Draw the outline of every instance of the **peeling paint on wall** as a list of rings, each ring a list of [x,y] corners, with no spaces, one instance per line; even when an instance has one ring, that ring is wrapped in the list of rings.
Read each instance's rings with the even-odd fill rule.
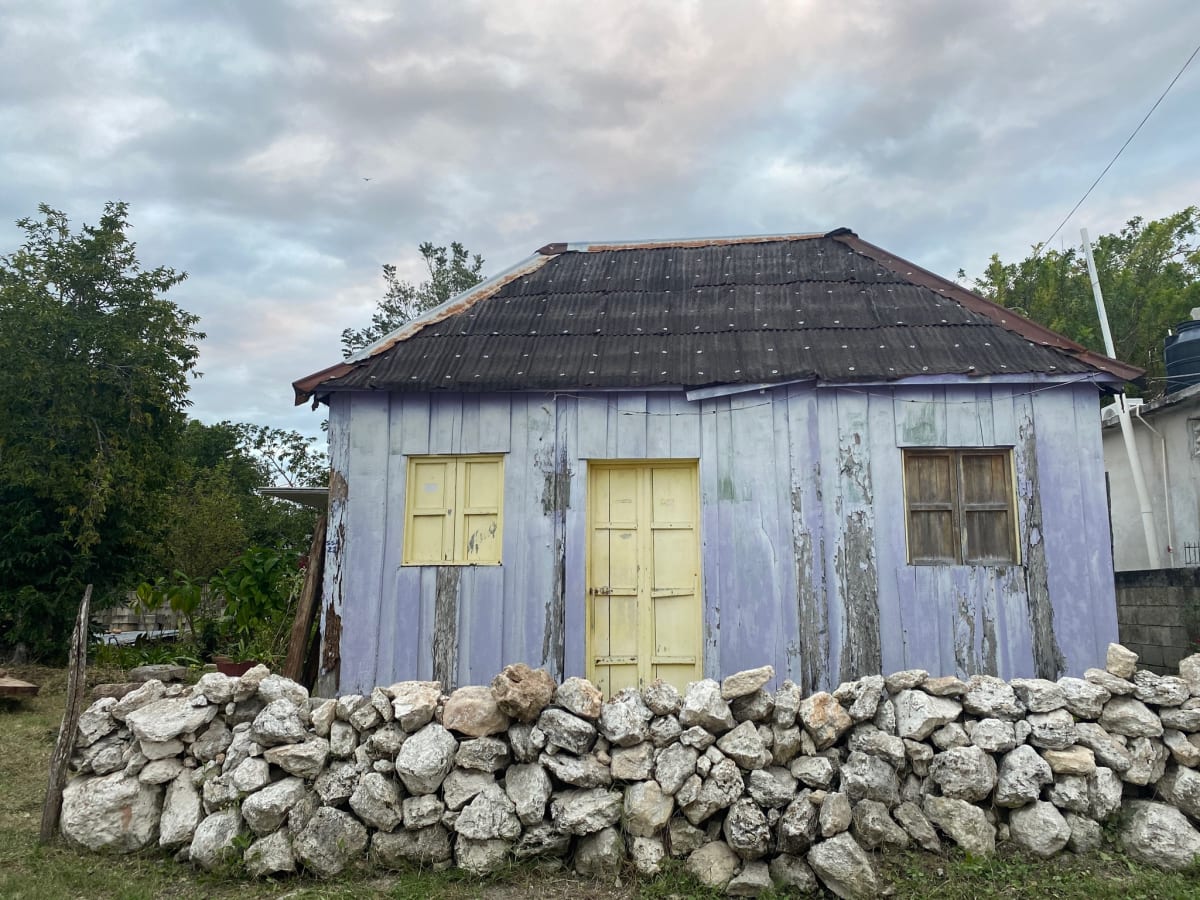
[[[838,576],[844,600],[844,629],[840,671],[841,681],[854,680],[882,668],[882,653],[879,624],[878,583],[874,552],[874,536],[865,512],[853,512],[847,518],[838,558]]]
[[[957,596],[956,610],[957,614],[954,626],[954,648],[958,676],[963,677],[979,674],[980,668],[975,653],[976,622],[973,608],[966,594],[959,592]]]
[[[1065,658],[1059,646],[1054,628],[1054,611],[1049,594],[1046,553],[1043,537],[1041,495],[1037,464],[1035,432],[1031,418],[1027,415],[1022,420],[1019,429],[1027,481],[1021,498],[1025,504],[1023,558],[1025,562],[1026,588],[1026,600],[1029,612],[1035,669],[1038,677],[1055,681],[1065,670]]]
[[[458,598],[461,569],[456,566],[437,566],[432,644],[433,677],[444,684],[451,691],[457,686],[458,654]]]

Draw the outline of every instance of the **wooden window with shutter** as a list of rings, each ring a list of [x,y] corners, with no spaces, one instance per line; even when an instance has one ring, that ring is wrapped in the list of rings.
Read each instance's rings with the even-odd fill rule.
[[[403,565],[463,564],[468,565],[498,565],[501,561],[503,485],[503,465],[501,456],[414,456],[409,458],[407,479]]]
[[[964,449],[914,450],[904,449],[903,453],[909,562],[915,565],[990,564],[1012,564],[1017,562],[1015,495],[1013,489],[1011,449]]]

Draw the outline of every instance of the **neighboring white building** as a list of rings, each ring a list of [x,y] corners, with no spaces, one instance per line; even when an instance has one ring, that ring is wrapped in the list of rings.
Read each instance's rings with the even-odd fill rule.
[[[1194,385],[1130,409],[1138,453],[1155,517],[1163,567],[1200,566],[1200,385]],[[1133,482],[1130,465],[1114,406],[1105,408],[1102,433],[1105,470],[1108,481],[1115,571],[1143,570],[1150,567],[1138,501]]]

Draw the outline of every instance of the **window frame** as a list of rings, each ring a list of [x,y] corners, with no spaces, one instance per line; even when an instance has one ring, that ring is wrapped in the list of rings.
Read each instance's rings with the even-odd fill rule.
[[[407,456],[404,525],[400,563],[402,567],[428,566],[499,566],[503,564],[504,482],[504,454],[485,453],[481,454],[411,454]],[[413,550],[414,517],[436,517],[428,512],[420,512],[416,506],[416,469],[427,463],[443,463],[454,481],[447,478],[443,488],[446,512],[443,519],[442,538],[442,559],[416,557]],[[494,463],[496,467],[496,505],[466,506],[467,468],[471,463]],[[473,516],[485,516],[495,514],[495,558],[467,559],[467,519]]]
[[[990,447],[901,447],[902,486],[905,514],[904,518],[907,563],[914,566],[1013,566],[1022,564],[1013,447],[1009,446]],[[953,557],[914,557],[913,538],[913,513],[947,511],[951,516],[951,533],[955,536]],[[1008,517],[1007,539],[1010,553],[1006,557],[970,555],[968,544],[967,515],[972,512],[1005,512]],[[948,459],[952,472],[949,503],[914,499],[909,481],[909,460],[922,457]],[[973,456],[1002,457],[1004,502],[997,500],[967,502],[963,460]]]

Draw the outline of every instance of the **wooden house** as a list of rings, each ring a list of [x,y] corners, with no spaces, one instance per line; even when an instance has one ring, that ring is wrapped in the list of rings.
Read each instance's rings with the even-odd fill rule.
[[[766,664],[810,690],[871,673],[921,667],[938,674],[1056,677],[1098,664],[1117,633],[1099,418],[1100,396],[1140,374],[840,229],[830,233],[610,244],[554,244],[403,327],[346,361],[295,382],[297,402],[328,403],[332,478],[319,688],[353,691],[402,679],[438,679],[449,685],[487,682],[504,665],[517,661],[595,680],[608,693],[661,676],[677,684]]]

